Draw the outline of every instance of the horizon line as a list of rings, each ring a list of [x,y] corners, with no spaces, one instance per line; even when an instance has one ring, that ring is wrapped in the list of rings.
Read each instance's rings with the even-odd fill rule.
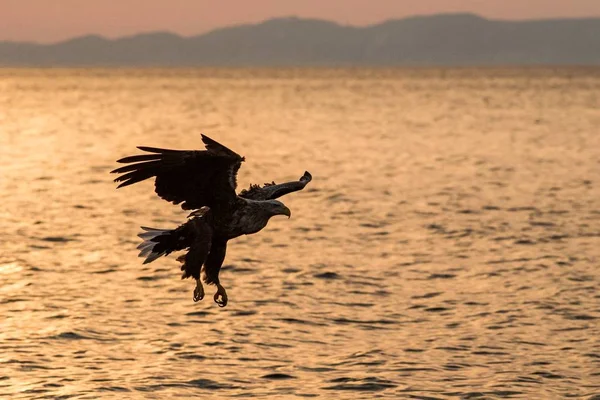
[[[258,26],[271,21],[284,20],[289,20],[316,21],[329,23],[341,27],[360,29],[366,29],[392,22],[423,18],[430,18],[446,16],[469,16],[491,22],[525,23],[529,22],[568,21],[591,20],[597,19],[600,20],[600,15],[596,16],[576,17],[550,17],[515,19],[491,18],[476,13],[466,12],[449,12],[445,13],[417,14],[405,17],[385,19],[378,22],[363,25],[353,24],[344,24],[329,19],[319,18],[302,17],[295,15],[280,16],[268,18],[253,22],[225,25],[208,30],[204,32],[190,35],[182,35],[169,30],[164,30],[158,29],[154,30],[140,31],[136,33],[112,37],[97,33],[90,33],[78,35],[52,42],[26,41],[10,40],[0,39],[0,43],[8,43],[20,45],[53,46],[84,38],[95,38],[107,41],[115,41],[156,34],[170,35],[183,39],[187,39],[199,37],[222,30],[240,27]]]

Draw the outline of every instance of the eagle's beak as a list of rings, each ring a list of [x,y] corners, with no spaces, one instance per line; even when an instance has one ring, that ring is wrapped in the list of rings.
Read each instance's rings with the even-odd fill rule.
[[[288,216],[288,219],[291,218],[291,212],[289,208],[285,207],[284,207],[282,211],[282,215],[284,215]]]

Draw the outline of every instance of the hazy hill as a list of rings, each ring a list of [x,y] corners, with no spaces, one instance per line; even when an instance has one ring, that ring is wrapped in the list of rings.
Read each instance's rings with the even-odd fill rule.
[[[515,21],[488,20],[471,14],[449,14],[393,20],[366,27],[342,26],[328,21],[292,18],[280,18],[253,25],[243,25],[219,29],[199,36],[183,37],[168,33],[148,33],[111,40],[92,35],[49,45],[26,43],[0,42],[0,65],[9,66],[237,66],[324,65],[503,65],[513,64],[590,65],[600,64],[600,18]]]

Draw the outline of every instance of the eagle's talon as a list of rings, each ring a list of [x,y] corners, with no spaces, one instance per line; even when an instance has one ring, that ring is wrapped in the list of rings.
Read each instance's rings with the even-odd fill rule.
[[[196,291],[195,290],[193,300],[194,302],[198,302],[200,301],[204,298],[204,294],[200,294],[196,293]]]
[[[218,306],[222,308],[226,306],[226,302],[224,301],[217,300],[215,301]]]
[[[194,302],[197,302],[203,299],[205,295],[204,289],[200,279],[196,279],[196,286],[194,290],[194,293],[193,298]]]
[[[226,291],[224,287],[219,284],[216,285],[218,289],[214,296],[214,300],[216,304],[220,307],[224,307],[228,304],[228,299]]]

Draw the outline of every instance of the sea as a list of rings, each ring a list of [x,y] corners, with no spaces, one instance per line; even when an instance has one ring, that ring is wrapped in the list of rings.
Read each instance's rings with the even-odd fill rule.
[[[0,399],[167,399],[182,398],[357,399],[600,399],[600,68],[375,68],[23,69],[0,69]],[[136,146],[202,150],[202,133],[247,157],[238,175],[238,191],[254,183],[295,181],[307,170],[314,179],[304,190],[280,198],[292,210],[292,218],[274,217],[262,232],[230,241],[221,279],[230,301],[224,309],[212,302],[214,286],[206,286],[206,299],[193,303],[194,281],[182,280],[175,254],[146,265],[137,257],[140,226],[175,229],[189,213],[155,196],[152,180],[117,190],[110,171],[117,167],[116,159],[139,153]]]

